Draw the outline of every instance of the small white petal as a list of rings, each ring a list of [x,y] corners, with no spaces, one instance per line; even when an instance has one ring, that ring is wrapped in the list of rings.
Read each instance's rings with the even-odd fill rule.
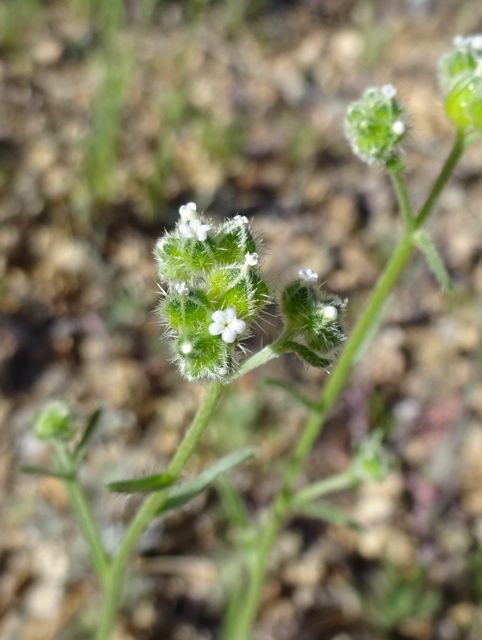
[[[465,43],[465,39],[464,37],[460,35],[456,35],[453,39],[453,43],[454,47],[458,48],[463,47]]]
[[[183,354],[187,355],[191,353],[193,349],[192,344],[188,342],[186,342],[182,344],[180,349]]]
[[[323,308],[323,318],[327,320],[328,321],[334,321],[337,319],[338,315],[338,311],[336,307],[332,305],[329,305]]]
[[[190,225],[190,223],[187,223],[181,222],[178,226],[179,231],[182,237],[187,238],[189,239],[194,237],[193,231]]]
[[[230,323],[229,327],[233,329],[237,334],[240,334],[244,332],[246,328],[246,324],[245,321],[235,318],[237,319],[232,320]]]
[[[232,219],[235,221],[239,223],[244,225],[248,225],[249,223],[249,221],[247,217],[245,216],[237,215]]]
[[[226,316],[224,311],[220,310],[218,310],[213,313],[211,317],[214,322],[220,323],[224,323],[226,320]]]
[[[229,326],[227,327],[226,327],[222,333],[222,339],[224,342],[229,344],[235,341],[237,333]]]
[[[196,218],[197,218],[197,206],[195,202],[190,202],[181,206],[179,209],[179,213],[183,222],[188,222]]]
[[[214,322],[209,325],[208,331],[209,330],[210,335],[214,335],[213,336],[221,334],[224,330],[225,325],[217,322]]]
[[[482,34],[478,34],[474,36],[470,39],[470,41],[471,47],[477,51],[482,51]]]
[[[258,264],[259,258],[257,253],[249,253],[249,252],[245,254],[245,264],[248,266],[255,266]]]
[[[187,285],[183,282],[177,282],[176,284],[175,282],[173,287],[175,292],[181,295],[186,295],[189,293],[189,289]]]
[[[393,85],[389,84],[387,84],[382,86],[380,90],[382,94],[385,98],[390,99],[394,98],[396,95],[396,89]]]
[[[392,126],[392,130],[395,135],[400,136],[404,134],[405,132],[405,125],[401,120],[397,120]]]
[[[298,274],[299,278],[307,282],[316,282],[318,279],[318,274],[311,269],[312,268],[305,268],[307,269],[302,269],[298,271]]]

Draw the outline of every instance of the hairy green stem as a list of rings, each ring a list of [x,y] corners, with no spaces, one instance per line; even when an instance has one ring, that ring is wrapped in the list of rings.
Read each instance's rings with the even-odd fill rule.
[[[105,582],[109,566],[109,560],[107,554],[104,549],[101,538],[84,492],[75,475],[71,458],[64,445],[60,443],[55,443],[56,455],[61,468],[67,473],[72,474],[72,478],[64,480],[71,507],[80,529],[83,537],[86,542],[91,560],[92,565],[101,583]]]
[[[122,586],[130,555],[138,539],[150,522],[154,519],[161,509],[167,497],[167,489],[152,494],[144,502],[126,531],[120,544],[118,552],[113,559],[105,580],[104,598],[97,636],[97,640],[109,640],[111,635],[121,595]],[[167,468],[166,473],[177,478],[183,470],[205,430],[225,388],[222,383],[212,383],[209,388],[187,432]]]
[[[414,223],[413,213],[406,187],[405,182],[402,177],[399,170],[390,170],[389,173],[395,194],[397,199],[397,203],[401,212],[403,221],[406,229],[412,228]]]
[[[383,306],[411,255],[414,245],[414,229],[419,229],[432,210],[439,195],[450,176],[464,148],[464,135],[458,132],[452,149],[438,176],[426,201],[413,222],[405,226],[404,232],[384,270],[380,276],[371,295],[348,340],[337,363],[322,392],[318,408],[311,411],[300,438],[298,440],[283,476],[281,487],[261,525],[257,550],[250,562],[249,582],[245,593],[243,605],[231,637],[225,640],[250,640],[252,628],[256,615],[270,551],[292,503],[294,485],[303,464],[324,426],[327,414],[335,402],[344,385],[361,349],[377,323]],[[395,180],[397,197],[406,209],[402,215],[407,216],[409,211],[405,188],[400,184]]]

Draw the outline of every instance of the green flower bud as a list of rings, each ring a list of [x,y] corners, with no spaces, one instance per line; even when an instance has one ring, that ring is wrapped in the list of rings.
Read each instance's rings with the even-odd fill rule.
[[[478,130],[482,130],[482,76],[474,75],[470,77],[465,77],[455,82],[452,88],[447,94],[444,105],[447,116],[458,128],[463,129],[472,127]]]
[[[361,482],[370,481],[370,480],[381,481],[388,475],[391,467],[391,458],[382,444],[382,435],[378,432],[369,436],[362,444],[356,454],[351,468],[355,479]]]
[[[459,49],[444,55],[440,59],[438,65],[438,74],[439,84],[444,94],[447,94],[456,82],[462,78],[469,77],[474,73],[478,65],[477,59],[473,52],[467,49]]]
[[[73,437],[74,433],[73,419],[69,408],[67,404],[61,401],[51,401],[37,416],[34,425],[35,432],[37,437],[42,440],[53,440],[68,441]]]
[[[337,349],[345,339],[345,335],[342,324],[342,316],[346,303],[334,297],[326,297],[315,285],[318,278],[317,274],[310,269],[301,269],[298,274],[300,278],[287,285],[282,293],[281,300],[281,308],[286,324],[286,330],[289,336],[290,348],[306,362],[312,365],[326,368],[335,354]]]
[[[447,117],[460,129],[473,128],[482,131],[482,35],[476,35],[467,37],[457,36],[454,40],[454,50],[445,55],[440,59],[438,67],[439,73],[439,83],[445,98],[444,106]]]
[[[400,146],[406,135],[407,131],[406,117],[402,108],[396,98],[396,89],[391,85],[386,85],[380,88],[370,88],[365,91],[360,99],[351,104],[347,111],[344,124],[345,134],[355,154],[362,160],[372,165],[388,166],[398,162]]]
[[[235,359],[231,346],[220,340],[218,336],[214,336],[207,333],[202,334],[189,334],[179,336],[176,344],[177,356],[176,360],[182,375],[191,382],[195,382],[203,380],[224,380],[234,371]]]
[[[192,290],[187,289],[184,293],[182,285],[176,284],[173,293],[167,295],[165,299],[160,306],[160,314],[165,316],[168,325],[177,331],[182,329],[186,330],[206,326],[210,317],[211,309],[210,301],[205,293],[200,289]]]

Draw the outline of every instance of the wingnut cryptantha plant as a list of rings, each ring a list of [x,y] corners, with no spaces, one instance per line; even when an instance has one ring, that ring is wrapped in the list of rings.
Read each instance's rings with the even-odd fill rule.
[[[249,335],[250,326],[259,315],[268,298],[268,288],[260,273],[259,248],[246,217],[238,215],[220,224],[216,224],[198,213],[196,204],[192,202],[180,207],[180,218],[172,232],[166,234],[157,242],[155,250],[159,277],[166,291],[158,308],[159,314],[167,329],[167,334],[172,341],[175,360],[183,376],[192,381],[227,380],[237,369],[240,341]]]
[[[445,100],[444,105],[447,116],[454,123],[457,128],[462,129],[472,128],[476,130],[482,130],[482,34],[465,37],[457,36],[454,40],[454,49],[442,57],[439,62],[438,74],[439,82]]]

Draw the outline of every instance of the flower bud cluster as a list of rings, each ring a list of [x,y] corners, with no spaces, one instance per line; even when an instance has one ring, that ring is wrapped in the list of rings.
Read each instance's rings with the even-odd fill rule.
[[[287,285],[282,294],[281,303],[281,308],[286,324],[286,331],[290,338],[290,348],[309,364],[322,367],[329,365],[338,348],[345,339],[345,335],[342,323],[342,318],[346,303],[338,298],[324,295],[317,286],[318,275],[310,269],[301,269],[298,274],[298,279]]]
[[[36,435],[40,440],[63,441],[69,441],[74,435],[74,427],[72,414],[67,404],[61,401],[50,401],[36,417],[34,425]]]
[[[471,128],[482,130],[482,34],[467,37],[457,36],[454,40],[454,49],[443,56],[439,61],[438,69],[439,83],[445,98],[445,111],[449,119],[460,129]]]
[[[347,109],[344,124],[345,134],[355,154],[362,160],[371,165],[388,166],[397,161],[401,144],[407,133],[407,125],[405,113],[396,96],[396,89],[391,85],[385,85],[379,88],[368,88],[357,101],[353,102]]]
[[[268,298],[268,289],[260,274],[258,248],[247,218],[239,215],[220,224],[215,224],[199,214],[195,203],[191,202],[180,207],[180,218],[173,232],[166,234],[158,240],[155,249],[159,278],[168,285],[159,307],[159,314],[166,326],[168,335],[172,338],[175,358],[182,375],[191,381],[226,380],[235,371],[237,363],[237,347],[241,339],[246,337],[250,325],[257,317]]]

